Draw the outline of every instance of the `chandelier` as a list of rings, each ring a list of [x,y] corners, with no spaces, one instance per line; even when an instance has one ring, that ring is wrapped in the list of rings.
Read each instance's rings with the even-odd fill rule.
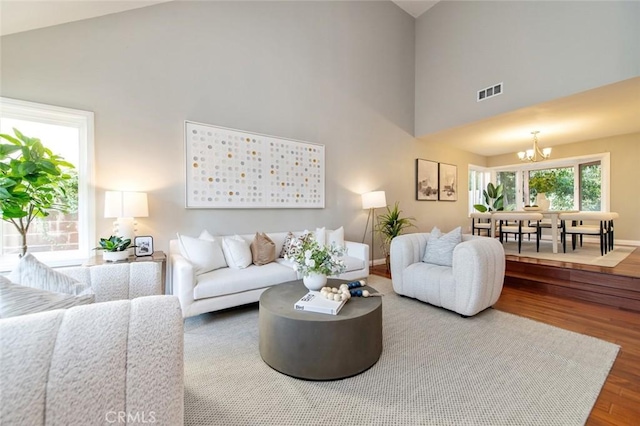
[[[531,133],[533,136],[533,148],[525,151],[518,152],[518,156],[520,160],[524,161],[535,162],[539,160],[543,160],[549,158],[551,153],[551,148],[543,148],[541,151],[538,145],[538,141],[537,134],[541,132],[537,131],[532,131]]]

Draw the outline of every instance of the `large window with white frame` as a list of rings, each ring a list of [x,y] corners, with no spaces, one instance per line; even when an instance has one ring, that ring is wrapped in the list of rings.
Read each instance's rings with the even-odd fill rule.
[[[519,164],[489,168],[470,166],[469,171],[470,182],[477,174],[480,169],[488,179],[496,184],[503,184],[504,204],[506,210],[521,210],[527,205],[536,204],[537,194],[543,190],[550,202],[550,209],[555,210],[610,211],[609,190],[610,153],[600,153],[592,155],[544,161],[535,163]],[[472,191],[470,186],[470,201],[478,199],[476,191]],[[474,211],[473,206],[477,201],[470,204],[470,211]]]
[[[27,237],[28,250],[41,260],[53,266],[69,265],[81,263],[89,256],[95,233],[93,220],[95,207],[93,183],[94,141],[93,112],[78,110],[0,97],[0,133],[12,135],[14,127],[25,135],[40,139],[43,145],[75,166],[72,172],[73,179],[77,179],[77,194],[71,195],[72,207],[67,214],[54,212],[49,217],[36,219],[30,228]],[[19,236],[14,226],[3,220],[0,229],[0,271],[10,269],[16,262],[21,246]]]

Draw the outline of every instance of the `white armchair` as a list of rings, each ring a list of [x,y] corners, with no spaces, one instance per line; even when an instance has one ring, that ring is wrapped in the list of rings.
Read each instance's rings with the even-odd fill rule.
[[[462,240],[454,249],[452,267],[431,264],[422,262],[430,233],[416,233],[398,236],[392,240],[390,251],[393,289],[398,294],[417,299],[430,304],[454,311],[464,316],[472,316],[494,304],[500,296],[504,280],[505,266],[505,257],[502,245],[496,240],[492,238],[463,235]]]

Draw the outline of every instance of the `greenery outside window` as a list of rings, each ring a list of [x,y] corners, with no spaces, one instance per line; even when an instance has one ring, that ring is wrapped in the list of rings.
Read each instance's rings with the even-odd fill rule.
[[[505,211],[511,211],[516,210],[517,206],[517,195],[516,176],[516,172],[512,171],[501,171],[496,173],[496,184],[503,184],[503,205]]]
[[[53,266],[79,264],[89,256],[95,233],[94,215],[93,164],[93,113],[89,112],[5,98],[0,98],[0,132],[13,135],[13,127],[30,137],[40,138],[43,145],[73,164],[78,183],[75,201],[77,208],[70,214],[52,213],[49,217],[35,220],[27,234],[29,251],[35,254],[40,260]],[[0,271],[10,270],[16,262],[21,245],[15,227],[4,221],[0,227]]]
[[[541,162],[486,168],[475,166],[469,166],[470,190],[470,200],[469,213],[474,211],[472,201],[478,190],[471,191],[472,174],[477,175],[481,169],[489,179],[482,182],[485,186],[489,181],[499,184],[503,184],[505,210],[522,210],[525,205],[534,204],[539,188],[543,188],[547,198],[551,201],[550,209],[558,210],[609,211],[609,185],[610,153],[601,153],[585,156],[541,161]]]

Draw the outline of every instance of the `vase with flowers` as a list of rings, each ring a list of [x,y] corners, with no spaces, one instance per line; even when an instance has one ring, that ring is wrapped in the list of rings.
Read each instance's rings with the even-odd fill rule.
[[[344,249],[335,245],[328,246],[319,243],[311,233],[305,232],[301,237],[292,241],[285,258],[294,263],[294,269],[302,275],[304,285],[310,290],[318,291],[326,285],[328,275],[337,275],[345,271],[346,267],[344,262],[341,258],[345,253]]]

